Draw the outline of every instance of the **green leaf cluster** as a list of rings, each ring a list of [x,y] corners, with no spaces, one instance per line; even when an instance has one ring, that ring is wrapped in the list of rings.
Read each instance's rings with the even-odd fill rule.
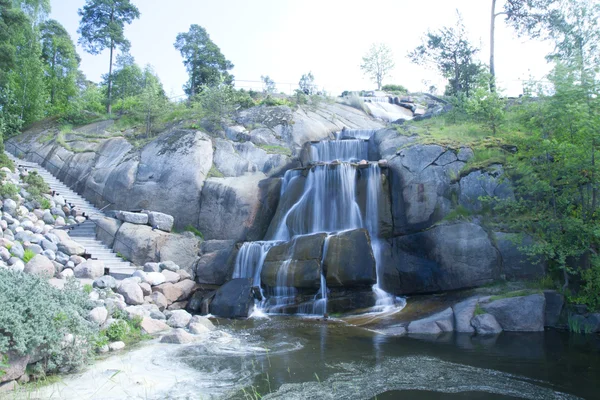
[[[73,370],[82,367],[91,357],[91,340],[97,331],[85,318],[92,307],[88,298],[79,288],[75,281],[68,281],[63,291],[53,287],[45,280],[37,276],[0,269],[0,342],[0,353],[13,351],[21,355],[34,354],[41,357],[39,367],[45,372],[55,372],[59,369]]]

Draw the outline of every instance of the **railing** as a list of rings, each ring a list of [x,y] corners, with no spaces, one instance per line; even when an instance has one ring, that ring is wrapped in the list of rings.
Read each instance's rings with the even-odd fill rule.
[[[63,173],[63,168],[58,166],[40,154],[34,151],[26,150],[12,142],[4,142],[5,148],[11,145],[14,149],[13,153],[7,149],[5,149],[16,157],[20,159],[22,154],[25,157],[32,155],[39,158],[42,162],[30,161],[36,163],[43,167],[49,164],[58,172]],[[116,236],[112,234],[100,226],[91,216],[86,217],[86,221],[90,221],[95,224],[97,230],[101,230],[112,238],[114,249],[114,243],[117,242],[123,245],[131,251],[131,254],[134,254],[134,249],[126,243],[121,240],[118,240]],[[114,204],[110,202],[98,211],[93,214],[103,217],[106,216],[104,210]],[[65,170],[63,174],[74,178],[77,185],[84,177],[89,176],[90,172],[83,177],[79,178]],[[93,189],[86,186],[86,190],[89,190],[96,194],[100,199],[104,199],[102,194]],[[77,224],[62,228],[71,230],[83,223],[79,223]],[[56,176],[54,177],[67,187],[70,186],[63,182]],[[85,199],[82,195],[81,197]]]

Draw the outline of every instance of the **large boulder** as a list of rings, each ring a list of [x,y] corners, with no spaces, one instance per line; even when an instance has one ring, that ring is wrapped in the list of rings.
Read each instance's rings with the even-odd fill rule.
[[[56,271],[54,264],[49,259],[42,255],[36,255],[25,265],[24,272],[29,274],[33,274],[49,278],[53,277]]]
[[[495,301],[493,297],[487,302],[482,302],[481,305],[486,312],[493,315],[504,331],[520,331],[535,332],[544,330],[545,306],[545,299],[543,294],[533,294],[526,296],[521,296],[502,298]]]
[[[158,229],[167,232],[171,232],[172,228],[173,228],[174,220],[173,216],[158,212],[150,211],[147,212],[149,225],[156,229]]]
[[[474,313],[477,304],[479,300],[478,298],[471,298],[458,303],[453,306],[454,316],[454,324],[456,332],[465,333],[473,333],[475,330],[471,323]]]
[[[85,252],[85,248],[81,245],[69,237],[68,232],[61,230],[57,229],[49,232],[58,237],[59,241],[57,247],[59,251],[70,256],[77,255],[83,255]]]
[[[502,328],[493,315],[485,313],[487,314],[481,314],[476,316],[471,320],[471,324],[475,330],[478,335],[493,335],[498,334],[502,332]]]
[[[198,225],[206,240],[232,240],[240,241],[261,239],[263,238],[276,207],[276,203],[279,196],[278,185],[278,180],[265,180],[265,175],[261,173],[256,173],[237,178],[211,178],[207,180],[202,191],[201,207]]]
[[[194,268],[196,281],[201,284],[209,284],[220,285],[224,284],[231,273],[230,268],[235,258],[235,253],[234,251],[235,241],[214,241],[207,241],[202,243],[202,255],[196,263]]]
[[[194,274],[194,265],[197,260],[201,241],[199,238],[190,232],[185,232],[182,234],[170,234],[166,236],[166,239],[159,248],[159,262],[172,261],[179,266],[179,267],[192,275]]]
[[[123,296],[126,303],[132,305],[140,305],[144,303],[144,297],[142,289],[140,287],[136,278],[127,278],[121,282],[117,289],[117,293],[121,294]]]
[[[299,288],[300,289],[319,289],[321,282],[321,273],[322,275],[321,263],[323,256],[324,241],[327,236],[324,232],[316,234],[296,237],[290,241],[271,248],[266,257],[261,274],[261,281],[263,285],[270,287],[282,286]]]
[[[452,308],[449,308],[441,312],[426,318],[410,322],[407,328],[407,332],[410,334],[419,335],[438,335],[444,332],[452,332],[454,329],[454,318]]]
[[[248,317],[254,305],[254,297],[252,289],[252,279],[240,278],[233,279],[222,286],[218,289],[209,307],[210,313],[216,316],[227,318],[244,318]]]
[[[104,275],[105,263],[101,260],[93,260],[89,259],[76,266],[73,270],[75,277],[82,279],[94,279],[102,277]]]
[[[525,236],[513,233],[494,232],[496,246],[500,253],[502,260],[502,271],[506,278],[510,280],[527,279],[532,280],[541,278],[545,273],[545,264],[541,256],[531,257],[519,248],[534,245],[533,239],[529,236]]]
[[[146,225],[148,222],[148,215],[144,213],[138,213],[123,211],[119,211],[115,213],[118,220],[125,222],[140,225]]]
[[[384,289],[397,294],[429,293],[475,287],[490,283],[499,278],[499,257],[486,232],[478,225],[471,223],[457,223],[436,226],[424,232],[404,236],[392,239],[391,258],[384,257]],[[388,250],[383,251],[386,255]]]
[[[323,267],[326,272],[326,277],[327,287],[355,287],[370,286],[377,282],[376,269],[376,262],[372,250],[370,237],[366,229],[358,229],[333,235],[327,239],[327,255],[326,253]]]

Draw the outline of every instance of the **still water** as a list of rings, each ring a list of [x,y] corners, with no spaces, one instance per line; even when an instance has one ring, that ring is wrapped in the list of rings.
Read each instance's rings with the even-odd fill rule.
[[[496,337],[475,337],[452,334],[435,339],[388,336],[339,322],[287,317],[273,317],[267,320],[221,321],[221,328],[240,340],[231,345],[215,346],[209,342],[184,348],[173,355],[175,359],[210,379],[222,376],[223,390],[207,397],[254,399],[507,399],[516,398],[541,399],[600,398],[600,336],[572,335],[554,331],[542,333],[504,333]]]

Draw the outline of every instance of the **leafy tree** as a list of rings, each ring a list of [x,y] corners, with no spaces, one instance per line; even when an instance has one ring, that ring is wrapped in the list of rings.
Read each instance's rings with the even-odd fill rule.
[[[61,113],[65,111],[70,100],[77,95],[77,87],[76,82],[80,60],[70,36],[64,27],[58,22],[54,20],[49,20],[40,25],[41,41],[42,45],[41,54],[42,59],[45,65],[45,77],[46,85],[50,93],[50,99],[51,113]]]
[[[134,106],[130,100],[140,95],[143,91],[145,83],[144,73],[140,67],[136,64],[134,58],[128,53],[117,56],[116,67],[118,68],[113,72],[112,81],[112,95],[114,106],[121,114]],[[105,91],[108,87],[108,75],[103,76],[103,87]]]
[[[150,66],[146,66],[143,72],[144,85],[141,93],[139,96],[140,102],[140,106],[138,110],[138,115],[140,115],[144,121],[146,136],[150,136],[152,132],[152,129],[157,119],[159,119],[166,108],[168,101],[163,89],[161,82],[153,70]]]
[[[261,76],[261,79],[263,83],[263,92],[266,93],[271,94],[276,92],[276,85],[274,81],[267,75],[268,76]]]
[[[422,44],[409,53],[408,57],[415,63],[421,65],[430,63],[435,65],[444,77],[448,78],[449,84],[445,94],[458,96],[462,94],[468,96],[478,80],[478,76],[484,68],[473,58],[480,51],[468,41],[466,29],[459,13],[457,24],[453,27],[444,27],[435,32],[428,32]]]
[[[189,80],[184,88],[186,94],[191,98],[200,93],[203,88],[207,86],[216,86],[221,84],[232,85],[234,77],[229,72],[234,66],[221,52],[220,48],[211,40],[209,35],[205,29],[198,25],[192,24],[188,32],[178,34],[174,45],[176,49],[180,51],[189,75]]]
[[[315,93],[316,91],[316,86],[314,83],[314,76],[311,71],[307,74],[303,74],[299,82],[299,90],[305,94],[307,95],[311,95]]]
[[[380,90],[382,86],[382,82],[395,66],[391,49],[383,43],[373,44],[365,56],[362,58],[363,62],[360,67],[364,74],[368,76],[373,82],[377,84],[377,89]]]
[[[79,42],[88,53],[96,55],[108,48],[110,51],[110,58],[108,78],[107,101],[107,111],[110,115],[112,111],[112,76],[114,51],[119,48],[126,53],[130,47],[130,42],[125,38],[124,31],[125,24],[130,24],[140,16],[138,8],[128,0],[86,0],[86,5],[78,11],[81,18],[79,32],[81,36]]]
[[[495,86],[490,87],[490,82],[495,81],[487,74],[481,74],[479,84],[475,89],[471,95],[465,102],[465,111],[475,119],[491,130],[494,136],[496,135],[499,127],[504,121],[505,117],[505,112],[506,102],[496,90],[491,88]]]
[[[50,0],[12,0],[13,7],[21,9],[30,19],[34,27],[45,20],[50,13],[51,7]]]

